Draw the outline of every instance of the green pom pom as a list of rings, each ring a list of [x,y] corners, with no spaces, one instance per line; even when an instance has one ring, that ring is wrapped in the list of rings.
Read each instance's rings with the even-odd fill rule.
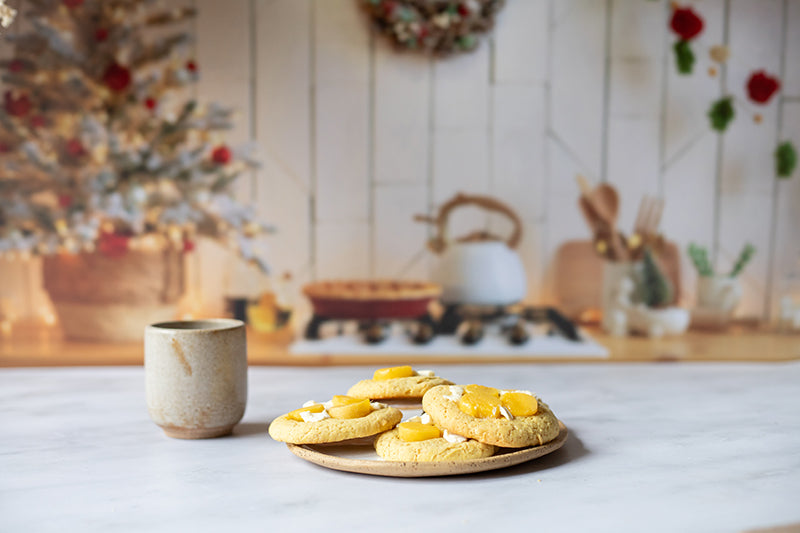
[[[775,158],[776,174],[778,178],[789,178],[796,167],[798,158],[796,149],[790,141],[786,141],[778,146],[774,154]]]
[[[678,40],[673,46],[677,69],[680,74],[687,75],[692,73],[695,60],[695,56],[691,48],[689,41],[685,40]]]
[[[714,102],[708,112],[708,116],[710,119],[712,128],[720,132],[724,132],[730,123],[735,117],[735,111],[733,106],[732,97],[724,97]]]

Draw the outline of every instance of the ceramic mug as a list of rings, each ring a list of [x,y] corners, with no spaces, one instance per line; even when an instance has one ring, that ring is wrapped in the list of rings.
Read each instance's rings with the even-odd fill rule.
[[[195,439],[218,437],[230,434],[244,414],[247,397],[247,362],[245,325],[242,321],[229,319],[201,320],[165,322],[148,325],[145,330],[145,351],[146,399],[150,417],[170,438]]]

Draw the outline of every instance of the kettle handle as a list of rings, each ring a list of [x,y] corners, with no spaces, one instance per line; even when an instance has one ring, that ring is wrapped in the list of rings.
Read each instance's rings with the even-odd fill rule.
[[[506,204],[492,197],[480,195],[470,195],[462,193],[458,194],[440,206],[438,214],[434,217],[419,214],[414,217],[414,221],[430,223],[436,226],[436,234],[428,241],[428,246],[434,253],[442,253],[447,246],[447,226],[450,213],[457,207],[467,205],[473,205],[490,211],[494,211],[504,215],[511,220],[514,227],[512,233],[505,242],[511,250],[518,246],[522,236],[522,223],[517,213]],[[466,237],[467,241],[471,237],[488,237],[485,233],[478,232]]]

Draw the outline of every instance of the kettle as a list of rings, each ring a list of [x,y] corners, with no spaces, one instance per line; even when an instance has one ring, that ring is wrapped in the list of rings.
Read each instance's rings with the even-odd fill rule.
[[[492,197],[460,193],[442,205],[435,217],[417,215],[414,220],[433,224],[437,232],[428,242],[428,248],[439,256],[432,272],[432,281],[442,286],[442,300],[444,304],[457,304],[487,306],[507,306],[521,301],[526,296],[527,286],[525,271],[519,256],[515,250],[522,238],[522,224],[515,212],[507,205]],[[448,219],[454,208],[471,205],[503,214],[510,219],[514,228],[508,239],[504,240],[485,231],[476,231],[466,236],[451,240],[447,236]]]

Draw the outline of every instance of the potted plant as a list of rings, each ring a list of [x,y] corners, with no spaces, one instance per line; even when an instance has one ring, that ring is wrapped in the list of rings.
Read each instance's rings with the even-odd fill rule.
[[[694,315],[697,322],[701,324],[722,326],[726,324],[732,316],[742,297],[742,288],[739,276],[755,254],[755,247],[749,243],[744,246],[736,260],[730,272],[726,274],[719,274],[714,271],[708,258],[707,249],[692,243],[688,246],[688,253],[699,275],[697,290],[697,303]]]

